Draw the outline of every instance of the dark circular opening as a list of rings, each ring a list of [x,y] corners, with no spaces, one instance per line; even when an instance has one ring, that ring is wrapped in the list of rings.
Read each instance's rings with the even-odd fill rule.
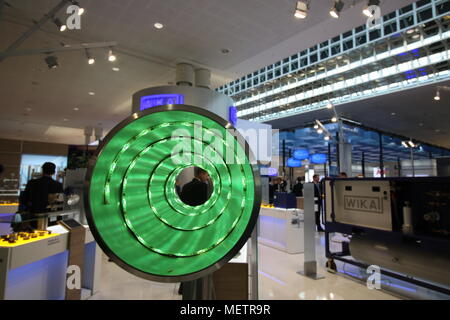
[[[202,205],[208,201],[213,191],[213,183],[208,172],[200,167],[196,167],[192,166],[184,169],[179,174],[176,179],[176,186],[175,184],[176,191],[181,201],[187,205],[195,207]]]

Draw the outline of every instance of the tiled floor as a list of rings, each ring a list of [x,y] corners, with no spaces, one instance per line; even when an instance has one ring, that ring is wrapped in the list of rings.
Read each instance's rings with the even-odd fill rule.
[[[313,280],[297,274],[303,263],[303,254],[291,255],[263,245],[259,245],[259,299],[299,300],[306,299],[311,300],[322,299],[396,299],[395,297],[384,292],[375,290],[369,290],[364,284],[339,275],[330,274],[323,268],[325,261],[323,244],[323,237],[316,236],[317,244],[318,268],[319,274],[324,275],[325,279]],[[135,300],[158,299],[172,300],[182,298],[177,294],[178,284],[164,284],[143,280],[128,273],[104,257],[102,269],[101,291],[92,298],[95,299],[131,299]]]

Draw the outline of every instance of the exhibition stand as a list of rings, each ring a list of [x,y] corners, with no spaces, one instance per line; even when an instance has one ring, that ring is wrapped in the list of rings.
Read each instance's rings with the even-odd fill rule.
[[[13,244],[3,240],[0,244],[0,299],[5,300],[61,300],[66,299],[66,274],[68,267],[69,248],[70,242],[69,230],[60,225],[47,228],[52,233],[45,232],[37,233],[37,237],[24,240],[20,239]],[[88,227],[84,226],[85,230],[84,255],[81,278],[81,299],[87,299],[98,291],[101,271],[101,252],[94,239]]]
[[[303,231],[303,209],[294,209],[272,208],[262,207],[260,212],[259,221],[259,235],[258,240],[260,244],[266,245],[290,254],[296,254],[304,252]]]

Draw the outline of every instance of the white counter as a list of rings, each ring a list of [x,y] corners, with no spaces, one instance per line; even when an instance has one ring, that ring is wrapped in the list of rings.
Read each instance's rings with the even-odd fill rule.
[[[0,247],[0,300],[56,300],[65,298],[67,264],[68,260],[69,233],[63,226],[58,225],[47,228],[57,235],[57,236],[36,241],[13,247]],[[84,257],[84,263],[81,280],[82,284],[82,291],[85,298],[98,292],[101,268],[101,251],[87,226],[85,226],[86,230]]]
[[[299,209],[264,208],[261,208],[259,219],[259,229],[258,240],[260,244],[266,245],[291,254],[296,254],[304,252],[303,233],[303,210]]]

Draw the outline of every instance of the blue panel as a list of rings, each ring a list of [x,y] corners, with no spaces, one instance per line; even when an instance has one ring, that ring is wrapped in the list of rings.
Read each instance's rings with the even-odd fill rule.
[[[184,104],[184,95],[176,94],[162,94],[158,95],[152,95],[141,97],[140,111],[145,110],[153,107],[171,104]]]
[[[232,106],[230,107],[229,108],[229,121],[234,125],[232,126],[236,126],[237,120],[238,120],[237,113],[237,108],[233,106]]]
[[[278,176],[278,169],[274,168],[268,168],[268,176],[275,177],[273,176]]]
[[[6,292],[6,300],[64,300],[65,296],[66,275],[68,256],[68,250],[64,252],[20,267],[9,271]]]

